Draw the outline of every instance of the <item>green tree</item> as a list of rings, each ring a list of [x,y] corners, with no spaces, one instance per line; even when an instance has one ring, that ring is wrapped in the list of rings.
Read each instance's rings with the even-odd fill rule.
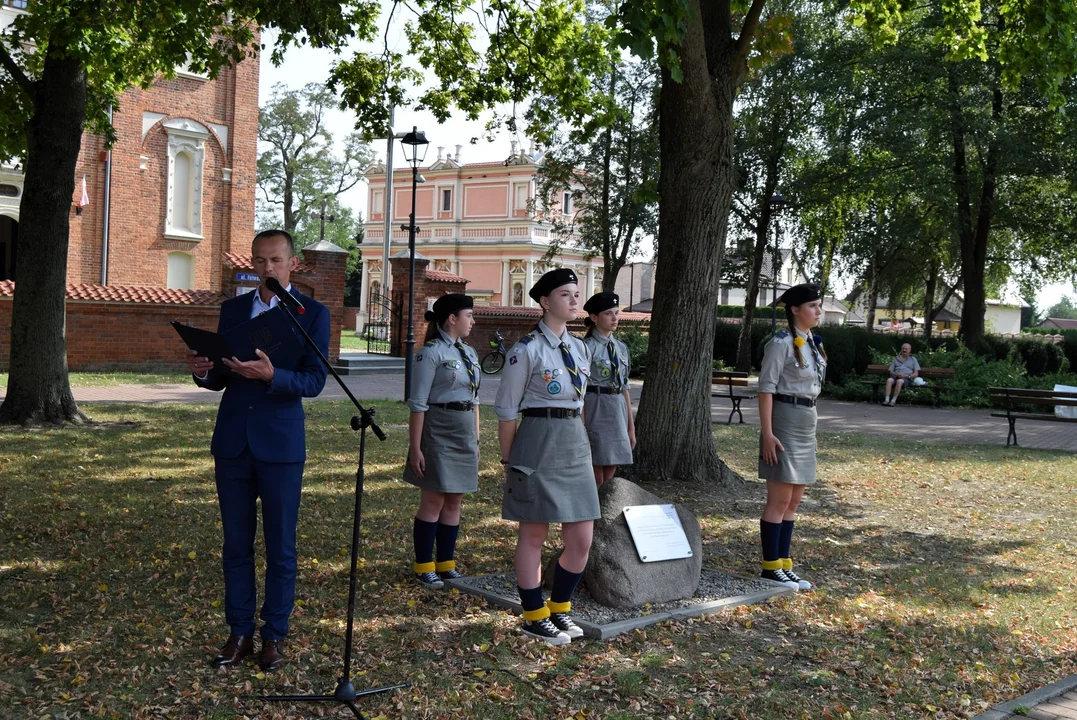
[[[115,139],[106,110],[119,105],[123,91],[134,86],[148,87],[159,76],[171,77],[181,65],[215,76],[221,67],[255,55],[260,44],[256,28],[273,27],[279,31],[272,55],[278,62],[287,46],[303,41],[319,47],[337,47],[352,34],[355,26],[369,25],[376,3],[314,1],[300,5],[282,0],[222,0],[210,4],[199,0],[114,0],[105,3],[74,0],[66,2],[34,2],[6,28],[0,50],[0,161],[20,161],[25,173],[18,250],[21,261],[16,270],[11,337],[10,372],[6,397],[0,409],[0,423],[85,421],[73,399],[68,381],[64,332],[69,217],[82,131],[87,130]]]
[[[555,134],[552,146],[542,158],[535,204],[553,224],[555,242],[550,245],[550,256],[559,253],[562,242],[555,238],[578,237],[576,245],[603,259],[603,291],[613,291],[619,272],[644,237],[653,237],[657,232],[658,131],[656,110],[658,73],[655,62],[615,59],[606,73],[595,81],[595,92],[604,95],[605,105],[601,107],[605,125],[595,133],[579,128]],[[571,188],[574,204],[573,213],[564,214],[560,208],[562,194]]]
[[[716,306],[732,193],[737,181],[733,160],[733,108],[750,64],[765,61],[787,40],[783,29],[761,15],[767,0],[625,0],[611,17],[597,23],[582,0],[503,0],[480,4],[470,0],[429,0],[407,25],[407,51],[360,52],[335,65],[330,84],[338,88],[344,102],[356,112],[358,124],[371,135],[383,135],[389,125],[389,107],[415,102],[444,120],[455,106],[470,116],[505,103],[515,108],[536,97],[526,115],[530,134],[547,143],[558,121],[584,124],[599,116],[600,93],[592,92],[592,81],[610,67],[610,40],[640,58],[655,57],[662,68],[659,101],[659,223],[656,296],[651,327],[648,372],[637,420],[637,472],[651,478],[719,481],[733,476],[715,452],[710,419],[710,376]],[[1005,4],[1008,31],[1003,37],[1004,83],[1015,87],[1025,74],[1035,78],[1053,98],[1077,61],[1073,48],[1077,18],[1068,0]],[[979,50],[979,3],[948,4],[935,34],[941,45],[968,56]],[[903,5],[899,0],[853,0],[850,10],[834,10],[837,19],[859,19],[881,39],[897,33]],[[516,112],[494,120],[515,130]],[[412,99],[408,86],[432,78]],[[405,54],[413,56],[422,70],[414,68]]]
[[[360,247],[365,233],[362,216],[350,207],[341,204],[339,196],[331,195],[325,199],[324,220],[322,207],[315,213],[307,213],[305,217],[294,230],[294,237],[297,248],[301,249],[324,240],[348,251],[344,302],[346,306],[357,307],[361,296],[362,268]]]
[[[735,159],[740,181],[733,195],[734,232],[742,230],[741,241],[733,254],[741,271],[741,278],[728,271],[722,275],[745,289],[745,298],[737,354],[736,370],[750,372],[752,351],[752,326],[762,281],[773,282],[773,278],[760,278],[766,253],[774,254],[774,199],[782,182],[787,179],[800,149],[799,142],[808,129],[815,95],[808,81],[812,72],[813,58],[821,30],[820,16],[805,12],[795,17],[790,15],[796,3],[787,1],[768,5],[768,11],[776,14],[775,25],[784,22],[792,24],[788,47],[777,48],[781,56],[751,73],[740,94],[735,134]]]
[[[1049,307],[1045,313],[1045,317],[1068,319],[1077,319],[1077,304],[1068,296],[1063,296],[1059,302]]]
[[[259,210],[263,217],[276,219],[285,230],[292,232],[302,225],[311,215],[320,213],[322,203],[351,189],[362,179],[364,170],[371,164],[374,154],[358,133],[350,133],[342,142],[342,152],[337,152],[332,134],[325,126],[325,113],[339,104],[336,98],[323,84],[310,83],[297,90],[290,90],[279,82],[273,87],[271,97],[260,109],[259,124],[259,140],[263,148],[258,158]]]

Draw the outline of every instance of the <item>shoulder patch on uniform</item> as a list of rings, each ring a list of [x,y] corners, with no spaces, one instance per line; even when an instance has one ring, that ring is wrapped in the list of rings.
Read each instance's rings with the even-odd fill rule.
[[[522,345],[526,345],[530,343],[535,340],[535,336],[533,333],[529,333],[518,340],[518,344]]]
[[[424,343],[423,347],[434,347],[436,344],[436,340],[431,340]]]
[[[772,342],[778,343],[782,342],[786,338],[790,336],[788,330],[782,330],[775,335]]]

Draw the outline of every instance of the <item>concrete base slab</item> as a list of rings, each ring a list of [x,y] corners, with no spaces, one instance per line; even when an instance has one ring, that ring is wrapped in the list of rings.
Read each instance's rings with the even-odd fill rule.
[[[737,589],[734,594],[722,597],[709,596],[688,600],[628,610],[619,609],[611,612],[617,619],[599,620],[604,614],[582,586],[577,591],[572,617],[588,637],[602,640],[664,621],[698,617],[741,605],[761,603],[775,597],[793,594],[793,590],[782,584],[758,578],[750,578],[705,568],[701,571],[706,575],[700,587],[729,587]],[[515,587],[514,578],[509,574],[469,577],[446,581],[448,585],[467,593],[482,597],[495,606],[508,609],[519,615],[522,611]]]

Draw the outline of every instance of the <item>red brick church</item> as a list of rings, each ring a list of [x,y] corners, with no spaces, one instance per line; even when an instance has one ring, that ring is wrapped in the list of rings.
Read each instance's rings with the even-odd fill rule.
[[[166,321],[176,319],[212,329],[216,326],[217,306],[228,297],[258,284],[250,263],[250,243],[254,233],[257,149],[259,61],[253,58],[222,71],[216,80],[184,71],[171,80],[160,80],[147,90],[131,89],[123,94],[112,118],[118,140],[109,151],[101,136],[84,133],[71,209],[67,310],[68,361],[71,369],[172,364],[183,347]],[[0,368],[8,363],[14,270],[20,260],[15,250],[23,179],[19,168],[0,168]],[[304,250],[301,271],[292,279],[300,289],[329,306],[337,328],[342,320],[346,252],[326,243]],[[333,332],[332,355],[337,356],[339,337]]]

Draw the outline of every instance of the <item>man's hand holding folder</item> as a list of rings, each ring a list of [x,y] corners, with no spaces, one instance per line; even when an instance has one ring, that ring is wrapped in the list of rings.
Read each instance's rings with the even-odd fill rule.
[[[186,359],[188,368],[194,376],[204,378],[212,368],[242,377],[271,383],[274,376],[274,365],[292,366],[304,352],[302,346],[280,309],[276,307],[271,310],[218,334],[174,322],[172,324],[189,348]]]

